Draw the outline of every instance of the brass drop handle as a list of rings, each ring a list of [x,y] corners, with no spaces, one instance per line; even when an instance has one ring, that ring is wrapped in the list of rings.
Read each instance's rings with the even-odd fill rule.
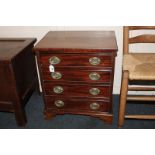
[[[63,87],[59,86],[55,86],[53,89],[54,93],[59,94],[60,94],[64,91]]]
[[[91,88],[89,91],[90,94],[96,96],[94,95],[98,95],[100,93],[100,89],[96,88]]]
[[[93,72],[89,74],[89,78],[92,80],[99,80],[100,78],[100,74],[96,73],[97,72]]]
[[[62,100],[56,100],[54,103],[56,107],[60,108],[64,107],[65,104],[64,103]]]
[[[58,56],[54,56],[50,58],[49,61],[50,64],[53,65],[59,64],[61,62],[60,58],[56,57]]]
[[[94,110],[98,110],[100,108],[100,104],[99,104],[95,102],[90,104],[90,109]]]
[[[93,57],[89,59],[89,62],[90,64],[96,66],[94,65],[99,65],[101,61],[101,59],[97,57]]]
[[[62,78],[62,74],[59,72],[52,72],[51,75],[52,78],[55,79],[61,79]]]

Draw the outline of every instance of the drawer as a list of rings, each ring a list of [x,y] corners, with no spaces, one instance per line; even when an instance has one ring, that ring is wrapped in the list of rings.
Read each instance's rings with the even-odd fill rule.
[[[110,105],[109,101],[103,100],[95,100],[90,98],[86,99],[82,98],[65,98],[61,97],[59,98],[55,96],[49,96],[47,97],[46,95],[45,99],[46,103],[45,101],[46,107],[48,107],[48,109],[64,110],[77,111],[93,111],[108,112],[109,110],[109,103]]]
[[[92,84],[90,85],[86,84],[66,83],[52,83],[46,82],[43,84],[44,90],[46,95],[55,95],[59,96],[76,97],[91,97],[104,98],[109,99],[110,95],[110,86],[108,85],[102,85]]]
[[[94,68],[82,67],[84,68],[76,67],[55,67],[55,72],[53,73],[49,72],[49,66],[45,66],[41,68],[42,76],[43,80],[52,81],[71,81],[82,82],[99,83],[110,83],[111,81],[112,74],[112,70],[105,70],[102,68]]]
[[[40,58],[41,64],[49,64],[47,65],[51,64],[57,66],[97,66],[108,67],[112,67],[113,65],[113,57],[110,55],[105,55],[107,54],[101,55],[91,55],[75,54],[77,55],[73,54],[48,54],[46,55],[41,55]]]

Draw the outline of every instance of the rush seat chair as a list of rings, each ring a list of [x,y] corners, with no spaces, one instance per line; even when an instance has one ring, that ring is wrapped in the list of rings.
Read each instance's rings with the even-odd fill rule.
[[[124,119],[155,119],[155,115],[147,114],[137,115],[126,115],[126,107],[127,101],[155,101],[155,96],[151,95],[129,95],[128,91],[155,91],[155,85],[149,86],[145,84],[145,86],[141,86],[136,82],[139,81],[143,81],[147,82],[155,80],[155,53],[148,53],[145,47],[145,50],[140,53],[132,52],[130,50],[130,45],[135,43],[137,47],[140,44],[144,44],[148,43],[149,46],[151,42],[152,43],[155,43],[155,34],[151,33],[151,34],[149,33],[153,31],[151,30],[155,30],[155,26],[125,26],[123,29],[123,60],[122,79],[120,97],[119,114],[118,127],[120,128],[122,127],[124,123]],[[145,31],[147,32],[143,34],[139,34],[133,37],[131,37],[131,33],[133,33],[133,31],[139,32],[143,32]],[[135,83],[133,85],[130,84],[130,81]]]

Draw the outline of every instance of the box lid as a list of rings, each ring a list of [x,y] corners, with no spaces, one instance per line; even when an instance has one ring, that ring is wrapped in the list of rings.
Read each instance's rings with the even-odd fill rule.
[[[36,40],[35,38],[0,38],[0,60],[10,60],[14,58],[12,57],[14,57],[28,46],[31,44],[33,44],[37,41]]]

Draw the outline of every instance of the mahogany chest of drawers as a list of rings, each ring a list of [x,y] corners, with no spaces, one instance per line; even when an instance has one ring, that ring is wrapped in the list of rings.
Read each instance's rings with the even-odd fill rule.
[[[30,38],[10,39],[6,39],[0,38],[0,111],[13,112],[15,113],[17,124],[21,126],[26,124],[26,117],[24,109],[24,106],[26,102],[29,98],[35,87],[38,81],[37,78],[36,66],[35,61],[35,56],[33,52],[32,51],[34,44],[36,41],[36,39]]]
[[[115,58],[117,50],[117,46],[115,37],[115,33],[111,31],[54,31],[48,33],[35,47],[34,49],[36,53],[38,62],[41,80],[44,101],[45,103],[45,109],[44,113],[47,120],[58,114],[79,114],[92,116],[97,117],[107,122],[112,122],[113,115],[112,114],[112,98],[113,82],[114,70]]]

